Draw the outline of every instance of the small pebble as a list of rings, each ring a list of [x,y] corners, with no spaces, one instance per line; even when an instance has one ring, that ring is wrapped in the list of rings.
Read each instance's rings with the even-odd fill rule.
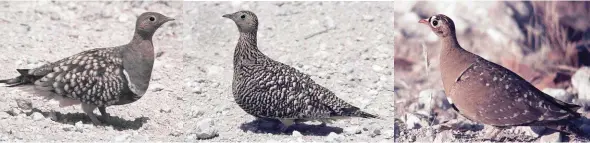
[[[44,119],[44,117],[41,113],[37,112],[33,112],[30,116],[33,120],[38,121]]]
[[[293,131],[292,134],[292,136],[296,137],[300,137],[303,135],[301,133],[297,131]]]
[[[20,99],[16,99],[17,104],[20,109],[23,110],[32,110],[32,104],[30,100]]]
[[[342,142],[344,140],[344,136],[337,134],[333,132],[332,132],[326,137],[326,141],[331,142]]]
[[[197,139],[210,139],[218,136],[218,131],[214,126],[214,121],[211,119],[205,119],[198,122],[197,127],[194,132],[196,136]]]
[[[129,134],[123,134],[119,135],[114,138],[114,142],[123,142],[127,140],[130,136]]]

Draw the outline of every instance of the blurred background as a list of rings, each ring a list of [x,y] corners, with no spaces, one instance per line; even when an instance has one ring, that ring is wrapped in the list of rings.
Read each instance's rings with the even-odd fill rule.
[[[587,106],[590,100],[590,71],[587,67],[590,63],[590,58],[588,50],[590,35],[590,2],[409,2],[395,2],[394,10],[395,68],[395,93],[396,141],[472,141],[481,135],[481,124],[473,123],[465,120],[450,109],[444,93],[438,65],[440,46],[439,38],[428,27],[418,23],[419,19],[424,19],[436,14],[444,14],[450,17],[455,23],[457,36],[459,42],[463,48],[493,62],[497,63],[512,70],[545,92],[563,101],[579,104],[585,107],[578,112],[583,112],[588,117]],[[512,133],[513,137],[504,138],[509,141],[530,141],[539,134],[529,128],[516,128],[503,133]],[[447,122],[457,122],[455,128],[463,128],[467,132],[447,132],[441,131],[438,125]],[[562,139],[559,135],[546,135],[541,137],[541,141],[558,141]],[[590,123],[584,123],[582,128],[590,133]]]

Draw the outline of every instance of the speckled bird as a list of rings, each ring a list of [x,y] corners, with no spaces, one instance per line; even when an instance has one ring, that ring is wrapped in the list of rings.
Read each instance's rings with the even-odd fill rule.
[[[421,20],[418,22],[428,26],[441,39],[440,67],[444,90],[449,101],[453,103],[453,108],[465,117],[473,121],[494,126],[493,131],[488,133],[486,138],[494,138],[504,128],[514,126],[543,126],[564,132],[578,134],[583,133],[570,122],[571,119],[580,118],[580,114],[575,111],[580,108],[580,106],[563,102],[548,95],[538,89],[515,73],[499,65],[489,61],[462,48],[457,40],[454,23],[449,17],[439,14],[426,19]]]
[[[102,123],[93,112],[98,107],[104,121],[109,115],[106,111],[106,106],[127,104],[139,100],[145,93],[148,87],[155,58],[152,40],[152,36],[161,25],[174,19],[170,18],[158,13],[152,12],[147,12],[140,15],[136,22],[135,31],[132,40],[127,44],[115,47],[94,49],[82,52],[55,62],[49,63],[36,68],[28,69],[16,69],[21,74],[13,79],[0,80],[0,83],[4,83],[8,87],[22,87],[23,90],[36,94],[41,95],[48,99],[59,101],[60,107],[81,104],[82,109],[86,113],[93,123],[98,125]]]
[[[223,15],[223,17],[233,20],[237,26],[239,31],[239,39],[234,54],[234,74],[232,86],[232,90],[236,103],[246,112],[258,118],[273,119],[279,119],[283,124],[280,130],[285,131],[288,127],[296,122],[312,120],[316,120],[325,123],[329,123],[336,119],[351,117],[376,118],[377,116],[367,113],[337,97],[334,93],[314,82],[309,75],[304,74],[294,68],[277,61],[273,60],[262,53],[257,46],[257,38],[258,20],[256,15],[249,11],[239,11],[234,13]]]

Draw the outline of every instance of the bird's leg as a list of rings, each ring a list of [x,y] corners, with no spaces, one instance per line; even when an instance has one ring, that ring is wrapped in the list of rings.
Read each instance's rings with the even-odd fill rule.
[[[99,111],[100,111],[102,120],[105,121],[106,121],[106,119],[110,117],[110,113],[109,115],[106,111],[106,107],[104,106],[100,107],[98,107]]]
[[[492,131],[485,133],[484,139],[495,140],[497,135],[503,131],[503,128],[499,128],[494,126],[490,126]]]
[[[292,119],[279,119],[282,124],[281,128],[280,126],[280,131],[283,132],[287,131],[287,130],[290,126],[294,124],[294,120]]]
[[[82,106],[81,106],[84,112],[88,115],[92,122],[96,125],[101,125],[101,123],[97,118],[95,114],[93,112],[97,107],[97,106],[89,104],[83,103],[82,102]]]

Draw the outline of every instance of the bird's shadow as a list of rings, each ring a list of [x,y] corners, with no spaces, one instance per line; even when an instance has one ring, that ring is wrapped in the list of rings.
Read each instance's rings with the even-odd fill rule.
[[[48,112],[42,111],[34,107],[31,111],[25,112],[28,116],[34,113],[34,112],[38,112],[42,114],[46,118],[54,118],[50,120],[60,123],[65,124],[75,125],[74,124],[80,121],[85,124],[93,124],[89,117],[84,113],[71,113],[63,114],[59,112]],[[142,117],[136,118],[133,121],[124,119],[116,116],[111,116],[105,119],[100,116],[96,116],[104,123],[100,126],[111,126],[115,129],[120,131],[123,130],[137,130],[142,127],[144,123],[145,123],[150,119],[147,117]],[[52,113],[56,116],[50,117]]]
[[[252,121],[244,123],[240,126],[240,129],[245,132],[250,131],[254,133],[260,133],[264,134],[268,133],[278,135],[280,134],[291,135],[293,131],[299,131],[302,135],[307,136],[326,136],[333,132],[339,134],[343,132],[343,129],[338,127],[332,127],[324,125],[310,125],[302,123],[292,124],[285,132],[281,132],[280,127],[282,123],[280,121],[272,119],[263,119],[259,118]]]

